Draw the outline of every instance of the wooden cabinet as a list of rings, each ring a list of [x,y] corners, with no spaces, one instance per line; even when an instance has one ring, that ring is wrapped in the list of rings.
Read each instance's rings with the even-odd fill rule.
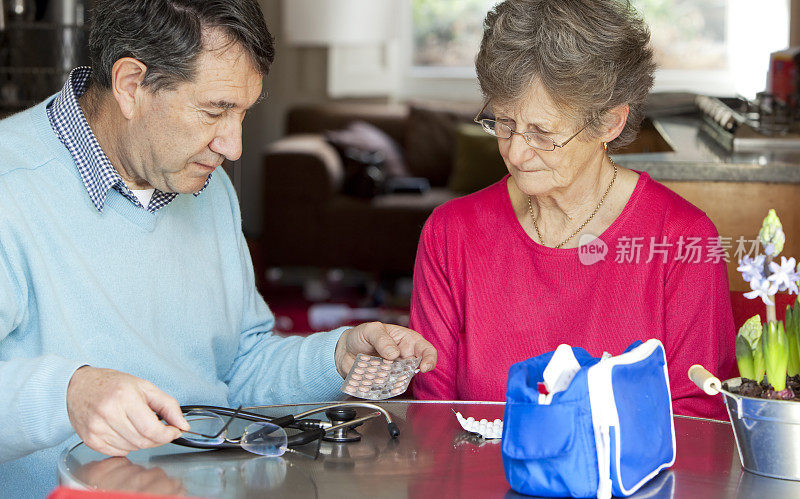
[[[734,254],[737,245],[736,241],[740,236],[747,240],[755,239],[763,220],[770,208],[774,208],[782,222],[786,238],[785,248],[781,254],[785,256],[800,259],[800,184],[788,184],[745,182],[664,181],[662,183],[704,211],[715,224],[721,237],[730,237],[732,242],[729,250],[728,275],[731,290],[750,291],[749,284],[744,282],[736,269],[738,262],[734,261]]]
[[[649,118],[645,118],[642,123],[640,130],[635,140],[630,144],[613,154],[627,154],[646,153],[669,152],[674,150],[667,141],[657,129],[653,123]]]

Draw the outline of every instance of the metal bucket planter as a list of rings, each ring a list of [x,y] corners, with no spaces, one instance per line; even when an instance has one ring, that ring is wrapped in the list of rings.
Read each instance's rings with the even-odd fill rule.
[[[800,403],[796,401],[772,400],[742,396],[723,389],[720,381],[701,366],[697,365],[689,368],[689,378],[709,395],[723,394],[728,413],[733,429],[741,463],[744,469],[753,473],[769,477],[800,481]],[[724,381],[729,387],[734,388],[741,384],[741,378],[737,377]]]

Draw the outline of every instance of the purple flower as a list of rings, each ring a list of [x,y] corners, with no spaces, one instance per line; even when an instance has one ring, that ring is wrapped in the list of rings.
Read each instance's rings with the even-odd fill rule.
[[[779,265],[775,262],[770,262],[769,266],[771,274],[767,279],[773,283],[773,288],[776,288],[776,291],[788,291],[791,293],[798,294],[798,287],[796,283],[800,279],[800,275],[796,270],[796,262],[795,258],[787,258],[781,255],[781,264]]]
[[[754,259],[747,256],[743,257],[740,261],[737,270],[742,273],[742,277],[745,282],[750,282],[755,279],[763,280],[765,278],[764,273],[764,267],[765,255],[757,255]]]
[[[774,305],[770,297],[775,293],[776,286],[767,279],[760,276],[755,276],[750,282],[750,284],[752,291],[744,294],[745,297],[749,299],[753,299],[760,296],[766,305]]]

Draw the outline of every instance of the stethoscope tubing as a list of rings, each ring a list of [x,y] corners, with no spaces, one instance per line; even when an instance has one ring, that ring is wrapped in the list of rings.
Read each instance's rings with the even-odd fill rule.
[[[392,438],[399,436],[399,430],[387,410],[374,404],[363,402],[343,402],[317,408],[294,415],[288,415],[277,417],[272,417],[224,407],[204,405],[192,405],[180,406],[184,412],[195,410],[204,410],[222,416],[231,416],[235,414],[237,418],[255,422],[268,422],[284,428],[289,427],[302,429],[303,431],[287,437],[287,447],[301,446],[322,438],[328,432],[342,427],[357,425],[380,414],[384,416],[387,421],[388,430]],[[303,429],[300,425],[304,417],[330,409],[342,407],[359,407],[373,409],[376,413],[326,428]],[[208,444],[192,441],[180,437],[171,442],[178,445],[195,448],[206,449],[221,449],[240,448],[239,443],[226,441],[220,443]]]

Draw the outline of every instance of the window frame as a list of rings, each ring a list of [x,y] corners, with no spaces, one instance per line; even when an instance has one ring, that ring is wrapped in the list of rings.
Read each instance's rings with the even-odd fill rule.
[[[412,1],[404,1],[400,21],[399,59],[400,63],[397,96],[400,100],[422,98],[477,102],[481,100],[480,90],[476,81],[477,76],[474,67],[413,66],[413,32]],[[654,92],[665,91],[686,91],[705,94],[721,95],[736,95],[736,88],[732,83],[735,72],[732,67],[727,69],[701,70],[658,69],[655,74]],[[800,24],[800,0],[786,0],[789,13],[787,31],[789,39],[789,45],[800,44],[800,27],[794,24]]]

